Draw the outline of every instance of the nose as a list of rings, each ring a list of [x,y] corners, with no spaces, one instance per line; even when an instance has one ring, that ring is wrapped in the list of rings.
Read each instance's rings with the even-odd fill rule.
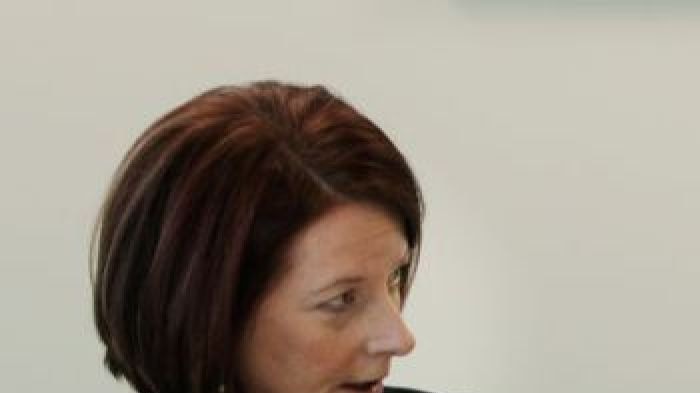
[[[403,319],[399,308],[394,304],[389,304],[378,311],[375,322],[369,330],[369,338],[367,342],[367,350],[370,355],[404,356],[411,352],[415,346],[415,339],[412,333],[408,328]]]

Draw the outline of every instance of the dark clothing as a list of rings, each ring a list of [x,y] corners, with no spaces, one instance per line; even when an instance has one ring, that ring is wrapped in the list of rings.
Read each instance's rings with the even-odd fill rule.
[[[421,391],[409,388],[401,387],[393,387],[387,386],[383,389],[384,393],[429,393],[427,392]]]

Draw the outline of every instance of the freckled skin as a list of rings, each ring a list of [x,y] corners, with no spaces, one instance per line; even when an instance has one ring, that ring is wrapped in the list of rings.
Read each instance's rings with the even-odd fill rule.
[[[391,357],[408,354],[415,345],[414,338],[401,319],[398,290],[391,280],[407,253],[407,244],[396,223],[380,209],[360,204],[345,204],[333,209],[300,233],[290,248],[286,261],[289,267],[279,282],[266,294],[260,307],[253,316],[244,336],[242,351],[242,376],[249,393],[286,393],[293,392],[316,393],[342,392],[344,383],[365,381],[385,376],[389,371]],[[355,277],[354,281],[331,285],[341,278]]]

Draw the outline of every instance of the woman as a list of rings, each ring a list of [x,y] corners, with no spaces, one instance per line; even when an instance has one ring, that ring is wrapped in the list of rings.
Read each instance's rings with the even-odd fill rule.
[[[305,87],[267,81],[210,90],[166,114],[140,136],[119,166],[103,206],[94,232],[91,257],[94,293],[94,315],[99,336],[106,347],[105,363],[115,377],[124,378],[140,393],[262,393],[381,392],[393,357],[409,354],[415,343],[400,314],[418,262],[423,206],[419,187],[405,159],[378,127],[338,97],[319,86]],[[385,393],[409,391],[386,387]]]

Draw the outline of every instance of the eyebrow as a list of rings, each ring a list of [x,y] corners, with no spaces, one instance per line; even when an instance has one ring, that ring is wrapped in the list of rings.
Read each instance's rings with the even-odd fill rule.
[[[356,284],[365,281],[365,278],[360,276],[350,276],[346,277],[343,277],[335,280],[329,284],[324,286],[323,287],[313,291],[313,295],[317,295],[326,291],[334,287],[343,285]]]
[[[355,284],[360,283],[366,280],[366,277],[354,275],[350,276],[341,277],[322,287],[313,291],[311,295],[317,295],[330,289],[337,286]],[[411,263],[408,256],[404,256],[392,265],[392,272],[402,267]]]

